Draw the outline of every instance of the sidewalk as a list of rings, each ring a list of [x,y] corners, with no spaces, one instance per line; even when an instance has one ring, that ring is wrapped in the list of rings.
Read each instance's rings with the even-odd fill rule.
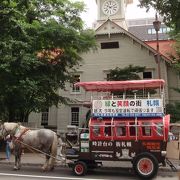
[[[42,165],[45,161],[45,156],[39,153],[24,153],[21,158],[21,162],[22,164],[31,165]],[[13,154],[12,153],[9,161],[6,160],[6,157],[5,152],[0,152],[0,164],[5,164],[3,163],[10,164],[14,164],[15,158]]]
[[[35,165],[40,166],[44,164],[45,160],[45,155],[38,153],[31,153],[27,152],[22,155],[21,164],[28,165]],[[108,161],[103,163],[103,167],[132,167],[131,163],[129,163],[123,164],[126,162],[119,162],[121,161],[113,162],[109,163]],[[15,159],[13,153],[11,156],[10,161],[7,161],[6,158],[5,152],[0,152],[0,164],[14,164]],[[179,161],[175,160],[171,160],[173,164],[173,165],[178,169],[176,170],[180,172],[180,166]],[[172,171],[170,167],[167,164],[166,167],[160,167],[159,170],[162,171],[168,171],[168,172]],[[59,166],[65,166],[65,162],[63,163],[62,163],[59,161],[57,161],[56,165]]]

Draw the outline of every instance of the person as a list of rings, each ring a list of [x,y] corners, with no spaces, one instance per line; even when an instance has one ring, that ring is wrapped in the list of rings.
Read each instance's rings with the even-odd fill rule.
[[[6,150],[5,148],[6,156],[6,160],[9,161],[10,160],[11,150],[10,148],[11,138],[9,134],[8,137],[7,135],[5,139],[6,141]]]

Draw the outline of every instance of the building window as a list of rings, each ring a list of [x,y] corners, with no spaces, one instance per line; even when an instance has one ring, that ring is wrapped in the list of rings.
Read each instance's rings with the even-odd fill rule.
[[[75,83],[80,82],[80,75],[74,75],[74,82],[72,86],[72,92],[80,92],[80,87],[76,86],[74,86]]]
[[[148,34],[152,34],[152,29],[150,27],[148,30]]]
[[[108,49],[119,48],[119,42],[104,42],[106,43],[101,43],[101,49]]]
[[[48,125],[48,118],[49,112],[49,108],[45,109],[43,112],[42,110],[41,124],[41,125],[46,126]]]
[[[110,81],[110,73],[106,74],[106,80],[109,81]]]
[[[168,33],[170,30],[170,28],[166,27],[161,27],[159,30],[160,35],[161,33],[164,34]],[[154,28],[148,28],[147,33],[150,34],[156,34],[156,32]]]
[[[72,107],[71,110],[71,125],[79,126],[79,107]]]
[[[147,72],[143,72],[143,79],[152,79],[152,72],[150,71],[145,71]]]

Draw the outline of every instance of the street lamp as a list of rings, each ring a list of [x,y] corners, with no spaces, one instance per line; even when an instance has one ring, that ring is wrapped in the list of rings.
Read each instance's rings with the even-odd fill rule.
[[[156,18],[154,22],[153,23],[154,28],[156,32],[156,38],[157,46],[156,44],[157,57],[158,71],[158,78],[161,79],[161,73],[160,62],[160,58],[159,43],[159,36],[158,32],[160,29],[161,23],[158,19],[157,14],[156,12]]]

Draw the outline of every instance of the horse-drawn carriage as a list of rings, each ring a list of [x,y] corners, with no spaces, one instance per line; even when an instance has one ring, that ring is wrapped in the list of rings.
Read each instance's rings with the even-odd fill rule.
[[[152,178],[157,174],[159,165],[165,165],[166,149],[168,138],[170,115],[165,115],[164,108],[164,87],[165,83],[164,80],[158,79],[154,80],[145,80],[123,81],[112,81],[90,82],[79,82],[74,85],[81,87],[86,91],[95,92],[100,92],[100,96],[95,98],[91,97],[91,117],[89,121],[88,129],[83,131],[79,135],[79,142],[77,147],[72,147],[67,151],[66,158],[70,160],[69,166],[73,168],[73,172],[77,175],[85,175],[88,169],[89,168],[96,167],[104,161],[130,161],[136,173],[143,178]]]
[[[93,93],[91,97],[90,96],[91,114],[87,128],[82,128],[77,135],[77,131],[72,131],[67,133],[66,140],[69,144],[67,147],[65,155],[69,166],[73,168],[73,172],[77,175],[85,175],[89,168],[95,168],[102,164],[105,161],[127,161],[131,162],[136,173],[143,178],[152,178],[157,174],[159,165],[166,165],[166,150],[169,133],[169,127],[170,115],[165,115],[164,108],[165,102],[164,91],[165,80],[158,79],[154,80],[115,81],[87,82],[81,82],[74,84],[83,88],[85,91]],[[25,146],[46,154],[46,161],[43,167],[43,170],[51,170],[54,168],[54,164],[56,157],[58,137],[56,133],[48,129],[32,130],[16,123],[3,123],[0,127],[0,136],[4,137],[9,134],[12,136],[17,149],[15,157],[15,169],[19,169],[20,167],[21,146]]]

